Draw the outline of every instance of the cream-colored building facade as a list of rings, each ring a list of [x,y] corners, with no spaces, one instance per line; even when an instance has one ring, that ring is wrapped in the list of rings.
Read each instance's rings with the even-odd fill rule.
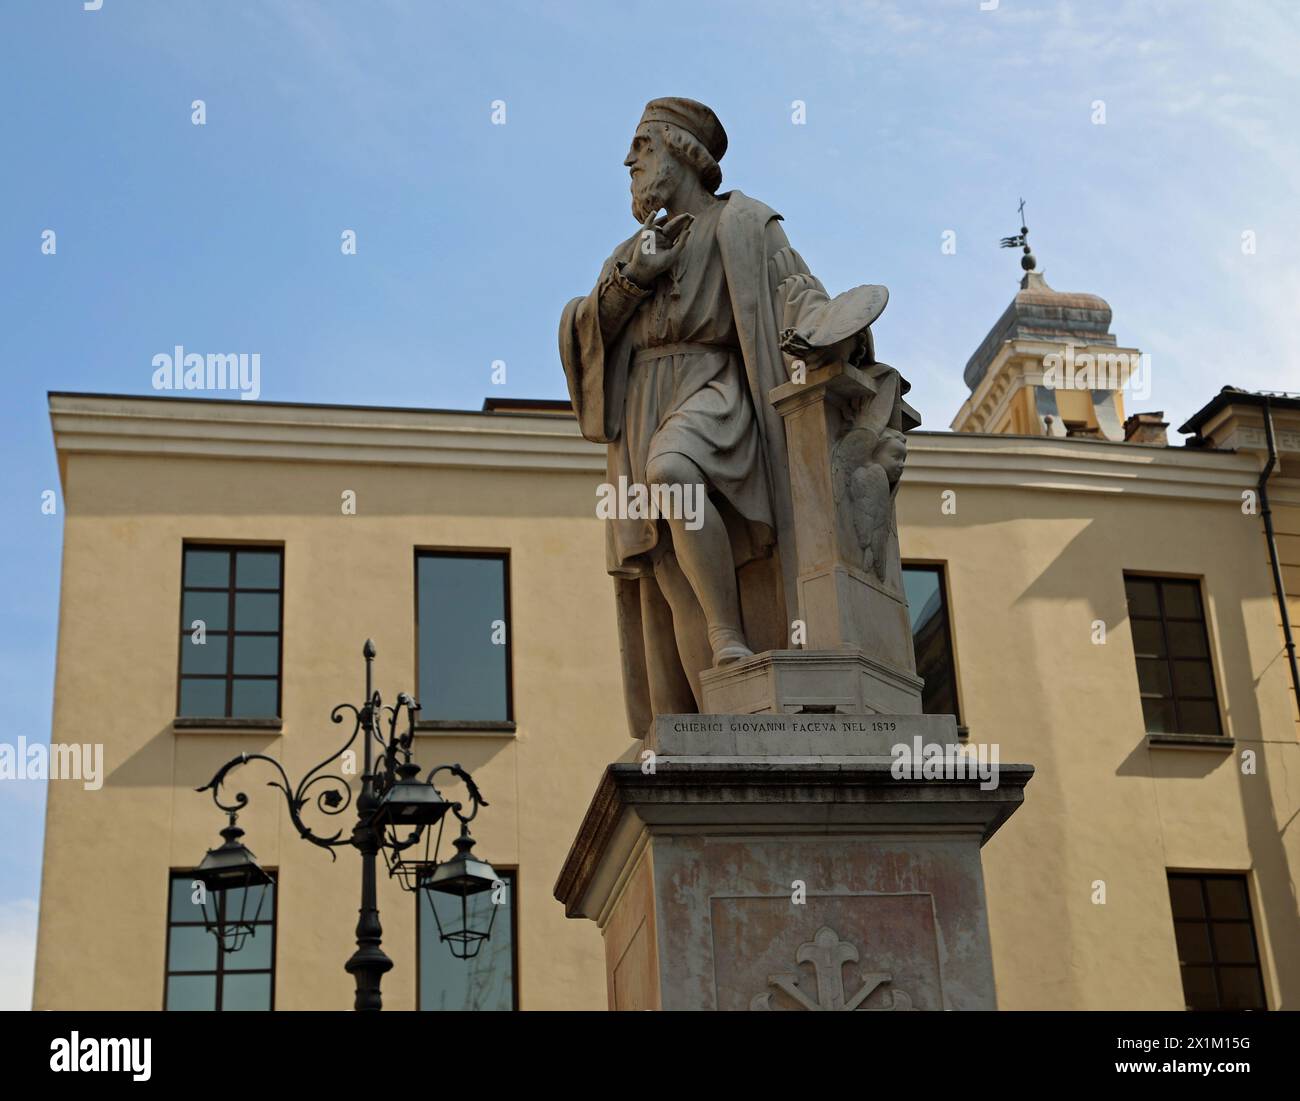
[[[377,686],[388,699],[417,684],[414,560],[418,549],[498,551],[508,555],[513,729],[443,729],[418,736],[417,759],[470,768],[489,803],[473,825],[479,854],[516,874],[516,1005],[523,1009],[604,1009],[604,956],[595,923],[567,920],[551,889],[603,767],[630,747],[621,699],[613,602],[594,490],[605,474],[604,450],[581,439],[573,418],[543,404],[497,402],[482,413],[56,393],[49,398],[66,514],[52,741],[104,743],[106,779],[100,791],[61,781],[50,783],[34,1000],[36,1009],[162,1009],[165,998],[168,873],[195,865],[224,822],[200,787],[232,755],[269,753],[296,779],[342,742],[329,709],[362,695],[361,641],[375,639]],[[1195,424],[1197,447],[1106,438],[1119,406],[1101,395],[1072,409],[1067,435],[1042,420],[1043,403],[1009,397],[1015,424],[971,426],[972,410],[994,390],[1019,335],[996,344],[953,431],[915,431],[897,504],[904,560],[942,566],[960,716],[972,742],[997,744],[1001,760],[1035,765],[1024,806],[984,849],[997,996],[1002,1009],[1181,1009],[1185,1004],[1167,874],[1174,871],[1244,875],[1268,1009],[1299,1006],[1300,757],[1295,704],[1261,513],[1247,503],[1266,460],[1259,398],[1229,392]],[[283,548],[282,700],[278,727],[176,724],[182,547],[200,543]],[[296,837],[281,799],[249,764],[231,786],[251,796],[240,822],[260,863],[278,871],[273,1003],[276,1009],[350,1008],[353,983],[341,966],[353,948],[359,875],[355,852],[341,849],[338,862]],[[1201,595],[1222,735],[1214,739],[1147,735],[1126,598],[1125,575],[1194,580]],[[1287,592],[1300,595],[1300,401],[1280,399],[1270,408],[1279,458],[1267,484]],[[383,982],[386,1009],[417,1008],[416,902],[381,875],[384,948],[396,964]],[[1035,386],[1020,373],[989,404]]]

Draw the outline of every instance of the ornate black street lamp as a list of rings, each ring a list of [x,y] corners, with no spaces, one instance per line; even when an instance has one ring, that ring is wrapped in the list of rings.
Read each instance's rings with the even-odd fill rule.
[[[350,843],[362,858],[361,906],[356,932],[357,948],[344,967],[356,980],[355,1010],[381,1010],[381,978],[394,964],[381,948],[382,932],[376,898],[376,856],[382,851],[391,875],[407,890],[449,894],[461,898],[461,923],[445,930],[435,908],[441,938],[458,958],[472,957],[491,932],[491,919],[485,930],[471,928],[466,898],[502,884],[490,864],[472,855],[468,824],[486,803],[469,773],[455,765],[438,765],[420,780],[421,767],[411,761],[418,703],[402,692],[394,705],[386,706],[372,686],[373,641],[364,644],[366,695],[364,705],[340,704],[331,711],[332,722],[341,723],[348,711],[354,715],[354,728],[345,745],[314,767],[294,787],[279,762],[263,754],[242,754],[224,764],[199,792],[211,790],[215,805],[230,816],[221,847],[209,851],[192,876],[203,885],[205,925],[216,937],[223,952],[238,951],[248,936],[257,933],[255,924],[270,877],[242,842],[236,816],[249,800],[239,791],[231,804],[221,802],[220,789],[230,771],[256,759],[270,763],[281,778],[267,783],[285,794],[291,821],[303,839],[328,850]],[[359,734],[363,748],[356,822],[350,834],[317,835],[300,817],[316,784],[328,785],[313,797],[318,810],[327,815],[343,814],[352,801],[351,787],[342,776],[323,771],[350,751]],[[466,814],[461,803],[444,799],[432,782],[439,771],[448,771],[465,782],[472,805]],[[450,811],[461,824],[455,855],[441,865],[437,858],[444,816]],[[418,860],[402,856],[424,839],[424,856]],[[399,715],[405,709],[408,730],[398,735]],[[375,743],[383,750],[376,763],[372,750]]]

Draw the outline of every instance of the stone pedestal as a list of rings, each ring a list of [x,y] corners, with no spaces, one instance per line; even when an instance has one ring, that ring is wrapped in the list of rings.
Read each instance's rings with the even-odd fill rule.
[[[609,1003],[612,1009],[727,1010],[995,1009],[980,848],[1020,804],[1032,767],[1000,764],[989,781],[957,765],[959,742],[951,716],[664,715],[657,719],[649,757],[608,766],[554,890],[569,916],[597,920],[605,940]],[[962,778],[923,778],[898,767],[899,745],[930,753],[930,775],[945,755]]]

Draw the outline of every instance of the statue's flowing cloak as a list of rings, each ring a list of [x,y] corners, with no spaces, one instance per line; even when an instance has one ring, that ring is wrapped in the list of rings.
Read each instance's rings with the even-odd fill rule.
[[[787,627],[797,608],[792,501],[785,434],[781,419],[768,400],[769,391],[789,380],[788,359],[779,348],[781,324],[828,300],[825,291],[786,239],[777,211],[734,190],[718,197],[727,203],[718,220],[717,237],[758,432],[766,461],[781,580],[766,597],[779,613],[772,618]],[[630,327],[626,325],[608,349],[605,345],[598,321],[598,296],[620,260],[628,259],[641,231],[624,241],[605,263],[595,289],[587,296],[570,301],[563,311],[559,336],[560,353],[572,402],[583,436],[592,442],[614,443],[623,431],[624,404],[634,352]],[[620,647],[631,736],[642,737],[652,721],[638,579],[621,575],[611,555],[610,572],[614,574]]]

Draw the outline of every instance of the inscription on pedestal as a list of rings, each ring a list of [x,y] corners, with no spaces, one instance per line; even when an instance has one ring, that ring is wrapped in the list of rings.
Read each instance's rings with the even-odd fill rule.
[[[713,715],[659,715],[648,747],[663,756],[842,756],[890,758],[892,746],[901,743],[911,744],[917,736],[925,743],[947,745],[959,742],[954,717],[937,715]]]

